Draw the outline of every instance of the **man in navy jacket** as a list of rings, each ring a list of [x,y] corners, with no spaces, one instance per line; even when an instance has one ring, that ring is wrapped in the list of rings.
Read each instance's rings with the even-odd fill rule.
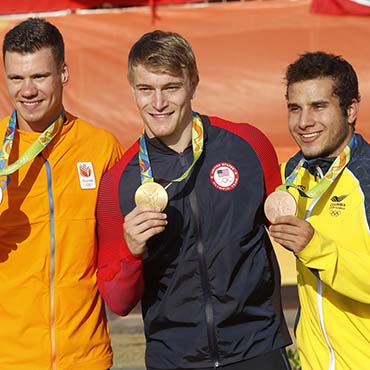
[[[116,313],[126,316],[141,298],[146,340],[146,364],[148,369],[224,369],[283,370],[290,369],[284,349],[290,341],[280,302],[280,274],[275,255],[265,227],[267,222],[263,213],[263,201],[281,182],[276,154],[270,142],[259,130],[248,124],[237,124],[215,117],[209,117],[193,112],[191,102],[199,81],[195,57],[188,42],[177,33],[155,31],[143,35],[134,45],[129,53],[128,77],[145,129],[143,134],[101,182],[98,205],[99,260],[98,281],[101,292],[108,306]]]

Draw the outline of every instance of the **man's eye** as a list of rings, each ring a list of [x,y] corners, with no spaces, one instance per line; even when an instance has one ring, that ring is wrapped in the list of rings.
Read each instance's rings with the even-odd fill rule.
[[[299,109],[299,107],[295,106],[291,106],[288,108],[289,112],[293,112],[293,113],[298,111]]]
[[[319,104],[315,106],[315,108],[320,110],[321,109],[325,108],[326,106],[323,104]]]

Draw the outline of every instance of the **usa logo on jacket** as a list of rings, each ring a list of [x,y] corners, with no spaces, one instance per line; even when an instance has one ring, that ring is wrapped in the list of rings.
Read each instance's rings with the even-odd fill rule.
[[[239,174],[237,170],[234,166],[226,162],[222,162],[217,164],[211,169],[210,174],[210,178],[211,182],[218,190],[225,191],[229,191],[235,188],[239,181]]]

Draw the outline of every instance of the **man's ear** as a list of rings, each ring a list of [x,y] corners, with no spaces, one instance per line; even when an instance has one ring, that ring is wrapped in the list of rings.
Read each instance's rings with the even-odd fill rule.
[[[69,80],[69,70],[68,65],[64,63],[61,70],[61,79],[63,86],[67,84]]]
[[[192,83],[192,91],[191,98],[192,100],[195,96],[195,93],[198,85],[199,83],[199,78],[197,75],[196,81],[195,79]]]
[[[349,124],[352,125],[353,125],[357,118],[359,110],[359,102],[355,99],[353,99],[351,104],[350,105],[347,109],[347,119]]]

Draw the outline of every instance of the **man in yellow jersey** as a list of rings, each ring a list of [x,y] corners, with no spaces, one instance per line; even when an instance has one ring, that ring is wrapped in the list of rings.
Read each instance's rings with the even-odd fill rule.
[[[301,308],[297,323],[297,344],[303,370],[341,370],[370,369],[370,285],[369,281],[370,249],[369,223],[370,219],[370,146],[361,135],[354,133],[360,99],[357,76],[352,66],[340,56],[319,52],[304,53],[298,60],[288,66],[286,74],[287,88],[288,124],[290,132],[300,148],[299,152],[282,165],[282,170],[285,190],[294,196],[297,203],[297,215],[278,217],[270,228],[272,238],[297,256],[298,286]]]
[[[98,188],[102,175],[117,161],[123,151],[117,140],[107,131],[97,128],[65,111],[62,102],[63,89],[69,79],[69,71],[64,59],[64,42],[61,34],[55,26],[44,20],[29,18],[8,31],[3,42],[3,58],[7,88],[14,110],[11,115],[0,121],[0,136],[2,140],[0,155],[0,334],[0,369],[13,370],[27,369],[48,370],[52,369],[65,370],[107,370],[112,364],[112,354],[103,302],[98,292],[96,280],[96,259],[95,208]]]

